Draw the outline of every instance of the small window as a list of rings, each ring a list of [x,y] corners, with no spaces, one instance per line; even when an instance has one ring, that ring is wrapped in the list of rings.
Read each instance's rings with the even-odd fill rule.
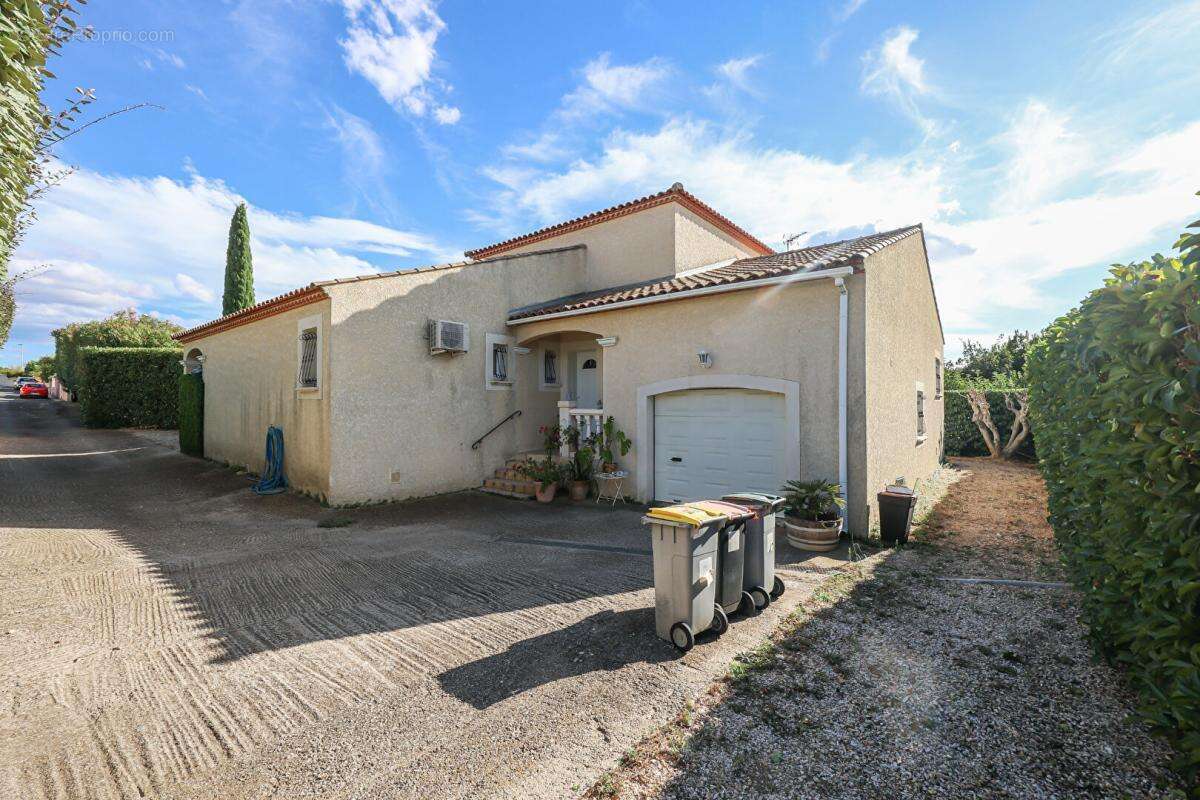
[[[557,353],[552,350],[545,350],[543,358],[543,383],[547,386],[554,386],[558,385],[558,376]]]
[[[919,388],[916,393],[917,407],[917,432],[918,440],[923,439],[926,435],[925,410],[925,392]]]
[[[581,369],[588,370],[597,369],[597,361],[592,358],[587,358],[584,362]]]
[[[492,380],[496,382],[508,382],[508,344],[497,343],[492,346]]]
[[[304,329],[300,335],[300,360],[298,376],[298,385],[302,388],[318,388],[317,367],[318,331],[314,328]]]
[[[935,358],[935,398],[941,398],[943,393],[943,366],[940,358]]]

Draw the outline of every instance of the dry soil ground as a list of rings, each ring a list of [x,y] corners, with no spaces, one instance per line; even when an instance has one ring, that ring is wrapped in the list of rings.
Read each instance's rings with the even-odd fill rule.
[[[960,583],[945,578],[1017,579],[1047,584],[1062,580],[1045,515],[1045,490],[1033,467],[965,458],[956,462],[959,478],[933,510],[916,545],[867,559],[857,579],[845,574],[816,593],[764,646],[741,657],[728,676],[673,722],[643,742],[588,792],[593,797],[649,798],[1182,798],[1179,779],[1166,768],[1172,754],[1131,713],[1135,705],[1118,672],[1091,659],[1073,589]]]
[[[585,788],[615,759],[724,673],[733,655],[757,642],[838,563],[822,558],[790,566],[787,596],[758,618],[737,623],[719,642],[704,641],[683,659],[654,635],[649,540],[634,509],[524,503],[472,493],[348,512],[350,527],[317,527],[331,512],[299,496],[255,497],[245,477],[127,432],[83,430],[71,408],[59,402],[22,401],[0,390],[0,794],[1,798],[222,798],[563,797]]]

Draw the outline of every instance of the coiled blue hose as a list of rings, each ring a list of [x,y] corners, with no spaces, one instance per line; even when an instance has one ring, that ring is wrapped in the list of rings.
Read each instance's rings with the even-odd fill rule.
[[[267,432],[266,447],[266,465],[258,483],[253,486],[251,490],[260,495],[270,495],[284,492],[287,487],[287,482],[283,473],[284,445],[282,429],[275,426],[270,426]]]

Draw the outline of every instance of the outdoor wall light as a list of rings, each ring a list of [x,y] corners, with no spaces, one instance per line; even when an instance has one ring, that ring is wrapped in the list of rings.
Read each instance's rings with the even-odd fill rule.
[[[514,346],[512,349],[515,354],[520,355],[527,355],[531,352],[531,348],[520,346]]]
[[[712,354],[705,350],[701,350],[697,354],[700,367],[706,369],[711,368],[713,361]]]
[[[603,348],[611,347],[617,344],[619,338],[614,336],[615,337],[605,337],[596,339],[597,344]]]

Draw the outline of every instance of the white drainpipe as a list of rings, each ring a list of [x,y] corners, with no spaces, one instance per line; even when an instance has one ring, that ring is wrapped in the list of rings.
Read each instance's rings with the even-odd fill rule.
[[[843,277],[836,277],[835,284],[839,291],[838,366],[838,478],[843,498],[847,503],[842,512],[844,523],[848,511],[847,426],[848,322],[848,294]]]

